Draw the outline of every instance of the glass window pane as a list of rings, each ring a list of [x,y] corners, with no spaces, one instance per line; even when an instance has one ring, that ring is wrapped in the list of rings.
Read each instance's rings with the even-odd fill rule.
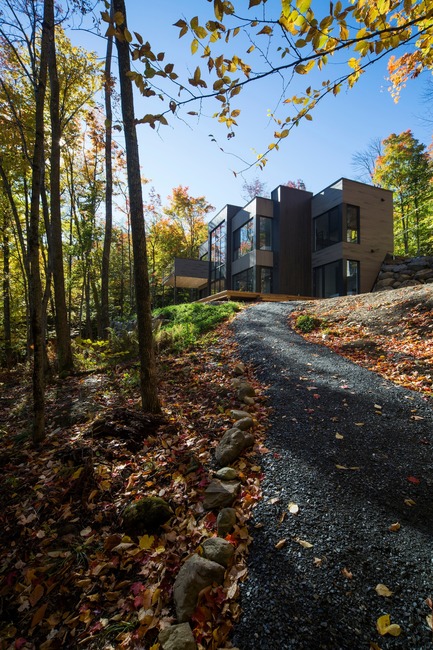
[[[347,291],[347,295],[354,295],[359,293],[359,262],[352,260],[346,260],[346,273]]]
[[[233,255],[234,261],[250,252],[254,249],[254,220],[252,219],[238,229],[233,233]]]
[[[259,250],[272,250],[272,219],[265,217],[259,217]]]
[[[346,241],[349,243],[359,243],[359,206],[347,205],[346,208]]]

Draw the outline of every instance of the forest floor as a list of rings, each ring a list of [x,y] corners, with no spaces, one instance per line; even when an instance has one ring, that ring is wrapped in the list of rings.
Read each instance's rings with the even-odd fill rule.
[[[0,375],[0,490],[3,506],[0,516],[0,650],[72,648],[159,648],[157,637],[160,628],[175,622],[171,588],[181,564],[216,527],[215,514],[203,511],[203,492],[214,471],[212,452],[223,432],[232,424],[230,409],[239,407],[232,384],[237,353],[228,324],[209,335],[201,347],[176,355],[159,356],[160,390],[163,414],[159,419],[141,414],[138,407],[138,374],[133,362],[80,374],[47,386],[47,439],[37,450],[30,441],[31,395],[29,371],[24,367]],[[309,313],[322,320],[320,328],[305,336],[309,339],[330,346],[333,350],[405,387],[431,396],[433,287],[424,286],[366,295],[296,304],[297,315]],[[245,579],[250,532],[246,526],[252,508],[260,497],[261,455],[267,452],[264,441],[268,411],[252,369],[247,369],[247,377],[260,395],[252,409],[256,445],[234,464],[244,485],[236,507],[239,522],[230,538],[236,549],[234,561],[223,586],[204,591],[191,623],[199,648],[229,648],[232,625],[239,618],[238,581]],[[122,511],[132,500],[144,494],[156,494],[170,501],[175,516],[158,533],[127,537],[122,527]]]

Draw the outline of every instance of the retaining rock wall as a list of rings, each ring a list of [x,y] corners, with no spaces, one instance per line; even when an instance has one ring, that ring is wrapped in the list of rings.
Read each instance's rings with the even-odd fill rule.
[[[385,259],[377,278],[373,291],[396,289],[404,287],[433,283],[433,256],[427,256],[412,258],[394,257],[389,255]]]

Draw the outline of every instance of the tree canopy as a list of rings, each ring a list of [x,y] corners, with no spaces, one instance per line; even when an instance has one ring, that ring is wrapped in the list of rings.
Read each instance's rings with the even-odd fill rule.
[[[145,97],[157,96],[168,101],[165,108],[158,113],[145,114],[140,121],[154,127],[159,124],[166,124],[170,113],[177,113],[181,108],[206,98],[215,98],[219,105],[214,116],[228,128],[228,138],[232,137],[241,112],[236,102],[237,95],[247,86],[273,76],[281,83],[276,94],[279,109],[269,114],[275,125],[274,137],[267,150],[257,156],[259,166],[265,165],[268,152],[278,148],[280,143],[302,119],[311,120],[314,108],[328,94],[337,95],[343,87],[352,87],[367,69],[385,56],[389,57],[389,74],[395,100],[409,79],[417,76],[424,70],[432,70],[433,4],[422,0],[378,0],[374,4],[363,0],[325,3],[312,0],[282,1],[270,4],[265,0],[250,0],[248,8],[242,16],[240,4],[226,0],[213,0],[213,15],[205,14],[187,19],[181,18],[176,23],[180,37],[190,36],[191,53],[201,58],[189,79],[181,79],[173,64],[165,62],[165,53],[154,51],[138,32],[121,34],[123,15],[117,14],[111,22],[108,12],[103,12],[103,19],[110,23],[108,33],[129,40],[133,59],[143,64],[144,69],[136,68],[130,76]],[[307,81],[303,90],[292,95],[290,86],[296,77],[307,75],[315,70],[318,74],[311,84]],[[330,63],[339,63],[344,67],[341,74],[327,78]],[[163,80],[171,82],[166,87]],[[198,111],[188,111],[195,116]]]

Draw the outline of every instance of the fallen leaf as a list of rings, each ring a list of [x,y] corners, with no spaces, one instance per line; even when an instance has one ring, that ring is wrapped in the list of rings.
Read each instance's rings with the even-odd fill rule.
[[[142,535],[144,536],[139,537],[139,547],[140,549],[147,550],[151,548],[154,542],[154,536]]]
[[[407,477],[407,479],[410,483],[415,484],[419,484],[421,482],[420,479],[417,478],[413,476],[411,476]]]
[[[371,642],[370,640],[370,650],[381,650],[381,649],[375,642]]]
[[[374,404],[374,408],[378,410],[381,410],[382,408],[382,406],[377,404]]]
[[[282,539],[275,544],[275,548],[278,549],[280,549],[286,545],[287,541],[287,539],[285,538],[283,539]]]
[[[289,502],[288,507],[289,512],[294,515],[298,514],[299,510],[299,506],[295,503],[293,502]]]
[[[281,524],[281,522],[282,524],[285,519],[287,515],[287,512],[285,511],[283,511],[280,516],[278,521],[280,525]]]
[[[387,586],[381,583],[380,583],[376,585],[375,590],[379,596],[388,597],[392,597],[393,593]]]
[[[433,630],[433,615],[431,614],[430,614],[426,616],[426,621],[428,626]]]
[[[376,624],[377,630],[382,636],[389,634],[396,637],[400,635],[401,629],[398,624],[391,624],[389,614],[385,614],[378,619]]]
[[[313,564],[318,567],[319,566],[321,566],[323,562],[323,558],[314,557]]]
[[[348,568],[343,568],[341,572],[344,577],[348,579],[352,579],[353,577],[353,576],[352,572],[347,569]]]
[[[298,537],[296,537],[295,536],[294,541],[299,544],[306,549],[311,548],[314,546],[310,542],[303,540]]]
[[[29,601],[32,607],[37,604],[37,603],[41,598],[44,594],[44,590],[43,585],[39,584],[35,586],[35,587],[31,593],[29,599]]]
[[[273,505],[274,504],[280,501],[279,497],[271,497],[273,498],[269,499],[269,504]]]
[[[336,467],[337,469],[342,470],[349,470],[356,471],[360,470],[360,467],[356,466],[350,466],[350,467],[337,464]]]
[[[413,499],[405,499],[404,502],[407,506],[411,507],[417,504],[416,503]]]
[[[34,628],[35,626],[41,622],[45,614],[48,604],[49,603],[44,603],[44,604],[40,606],[33,616],[30,626],[30,628]]]
[[[358,422],[353,424],[355,424],[355,426],[361,427],[365,425],[365,423],[363,422]]]
[[[338,433],[336,433],[335,436],[335,438],[339,440],[344,439],[344,436],[342,434]]]
[[[391,524],[389,528],[389,531],[394,532],[398,532],[396,531],[400,530],[401,526],[399,522],[394,522],[396,523]]]

